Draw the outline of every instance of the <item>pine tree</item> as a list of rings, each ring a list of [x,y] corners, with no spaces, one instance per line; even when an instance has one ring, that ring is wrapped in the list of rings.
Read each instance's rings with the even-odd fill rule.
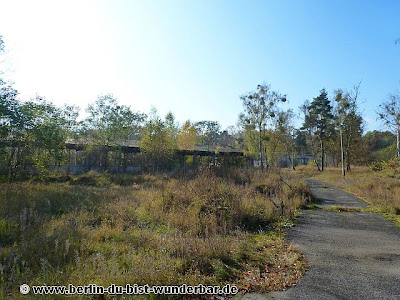
[[[312,133],[318,140],[320,145],[321,157],[321,171],[325,170],[324,169],[325,163],[325,145],[327,140],[329,136],[329,130],[331,129],[333,118],[332,107],[328,98],[328,95],[325,89],[322,89],[319,96],[313,99],[313,101],[308,105],[307,110],[309,112],[305,117],[304,128],[312,128]]]

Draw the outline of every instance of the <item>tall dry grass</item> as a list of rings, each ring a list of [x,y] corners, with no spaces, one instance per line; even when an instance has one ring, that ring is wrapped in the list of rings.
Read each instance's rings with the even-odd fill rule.
[[[299,181],[292,178],[284,178],[276,172],[247,174],[236,173],[234,177],[226,178],[207,172],[190,179],[178,179],[163,175],[155,176],[151,175],[117,178],[111,178],[101,174],[86,174],[63,183],[41,183],[29,182],[0,185],[0,298],[19,297],[18,286],[23,283],[56,285],[61,284],[85,285],[93,282],[101,285],[134,283],[141,284],[223,284],[228,282],[238,284],[242,290],[258,290],[281,289],[295,283],[304,271],[305,265],[302,256],[286,245],[280,232],[272,229],[280,229],[290,223],[296,208],[310,201],[311,195],[307,187]],[[264,276],[267,271],[274,276]],[[118,185],[118,181],[127,185]]]

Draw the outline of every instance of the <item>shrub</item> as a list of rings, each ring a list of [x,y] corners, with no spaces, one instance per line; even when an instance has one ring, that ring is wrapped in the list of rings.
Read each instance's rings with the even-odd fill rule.
[[[374,162],[370,165],[370,169],[375,172],[380,171],[382,171],[384,167],[384,163],[380,162]]]
[[[397,170],[399,167],[399,159],[397,158],[395,158],[385,162],[384,164],[384,168],[386,169],[393,170]]]

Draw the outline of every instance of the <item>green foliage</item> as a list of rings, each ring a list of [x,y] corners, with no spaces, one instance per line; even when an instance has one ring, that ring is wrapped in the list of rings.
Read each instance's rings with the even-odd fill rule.
[[[76,178],[72,178],[72,180],[70,180],[70,184],[73,185],[81,185],[88,186],[103,187],[108,186],[112,183],[106,173],[99,173],[91,171],[84,174],[76,176]]]
[[[319,147],[319,149],[321,160],[321,170],[325,169],[324,168],[325,162],[325,157],[326,143],[333,129],[333,118],[332,107],[326,91],[325,89],[322,89],[319,96],[313,99],[313,100],[310,104],[308,101],[302,106],[302,110],[304,114],[304,120],[303,129],[306,129],[308,134],[308,139],[310,148],[315,158],[316,158]]]
[[[307,109],[310,113],[305,116],[304,126],[305,128],[312,127],[315,131],[315,135],[317,135],[320,141],[324,141],[327,137],[329,133],[329,128],[332,123],[333,118],[332,109],[326,90],[322,89],[319,96],[313,99],[313,101],[308,105]]]
[[[258,158],[261,162],[261,168],[264,168],[264,162],[266,159],[266,151],[265,151],[268,139],[266,132],[268,126],[275,122],[278,112],[278,102],[286,102],[286,97],[280,95],[277,91],[272,91],[270,86],[266,84],[256,86],[258,91],[248,93],[242,96],[241,99],[243,103],[244,111],[239,117],[241,125],[244,130],[244,136],[246,148],[246,152],[252,156]]]
[[[65,158],[65,142],[68,135],[68,129],[69,121],[64,118],[65,115],[62,109],[56,107],[51,103],[39,97],[34,100],[24,102],[20,102],[16,97],[16,92],[7,88],[1,99],[3,115],[1,119],[6,129],[2,131],[3,137],[3,145],[1,159],[2,173],[8,175],[11,180],[17,177],[25,177],[32,173],[32,168],[38,172],[40,176],[44,177],[49,174],[49,164],[63,163]]]
[[[196,123],[195,122],[194,127],[195,127],[197,132],[196,133],[198,140],[197,139],[198,144],[205,145],[210,149],[215,148],[218,142],[219,142],[219,138],[221,133],[221,128],[220,124],[216,121],[201,121]]]
[[[87,130],[97,142],[104,144],[114,143],[132,139],[138,139],[140,128],[146,117],[146,115],[132,111],[130,107],[118,104],[117,99],[110,94],[99,96],[95,103],[88,106],[87,111],[90,114],[85,123]]]
[[[294,112],[290,109],[287,111],[282,111],[278,113],[276,130],[277,134],[276,138],[279,144],[281,145],[278,147],[284,151],[281,151],[289,155],[295,151],[295,138],[296,132],[293,123],[295,116]]]
[[[183,125],[177,137],[177,145],[178,149],[185,150],[194,150],[196,145],[197,133],[196,128],[188,119]]]
[[[388,131],[384,132],[376,131],[371,132],[367,132],[363,138],[363,142],[364,142],[367,154],[366,159],[367,162],[380,161],[387,161],[392,159],[396,157],[397,155],[396,136],[392,133]]]
[[[396,140],[396,136],[392,133],[388,131],[383,131],[385,132],[373,130],[375,131],[368,131],[364,136],[365,143],[368,151],[371,152],[375,152],[386,148],[395,144]]]
[[[371,170],[376,172],[378,171],[382,171],[384,168],[384,163],[382,162],[373,162],[370,166],[370,168]]]
[[[373,171],[379,171],[386,170],[397,171],[399,168],[399,160],[398,158],[394,158],[386,161],[376,161],[370,164],[370,169]]]
[[[154,114],[149,122],[144,127],[142,130],[140,144],[141,152],[143,153],[144,167],[146,170],[159,171],[167,170],[172,168],[175,157],[176,142],[173,135],[174,131],[156,115]]]

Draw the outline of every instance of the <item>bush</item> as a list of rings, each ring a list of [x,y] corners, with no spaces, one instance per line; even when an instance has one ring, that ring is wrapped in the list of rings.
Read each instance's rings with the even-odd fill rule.
[[[382,171],[384,168],[384,163],[380,162],[374,162],[370,165],[370,169],[375,172],[380,171]]]
[[[384,164],[384,168],[386,169],[393,170],[397,170],[399,167],[399,159],[397,158],[395,158],[385,162]]]

